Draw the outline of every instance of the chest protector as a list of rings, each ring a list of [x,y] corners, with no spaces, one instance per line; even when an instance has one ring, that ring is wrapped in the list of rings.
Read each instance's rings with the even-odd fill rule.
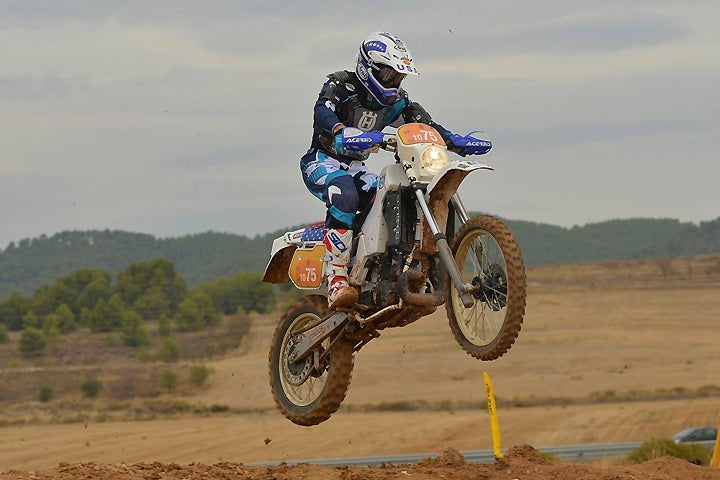
[[[344,125],[355,127],[367,132],[374,130],[381,130],[388,125],[399,112],[391,105],[387,107],[372,108],[372,106],[363,105],[363,100],[367,101],[367,94],[363,90],[361,95],[356,91],[356,87],[347,71],[339,71],[328,75],[331,81],[323,96],[338,105],[336,113],[337,117]],[[336,156],[350,160],[365,160],[369,155],[369,151],[355,152],[344,150],[340,153],[336,150],[334,137],[332,133],[323,132],[320,136],[320,141],[323,147]],[[407,98],[404,94],[400,99]]]

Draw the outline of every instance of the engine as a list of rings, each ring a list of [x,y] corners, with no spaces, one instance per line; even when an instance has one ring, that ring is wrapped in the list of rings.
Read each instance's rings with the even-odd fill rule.
[[[408,257],[412,253],[415,243],[417,220],[417,209],[414,196],[411,189],[405,186],[395,190],[387,192],[383,199],[383,214],[387,228],[387,248],[385,254],[376,258],[369,270],[367,278],[374,287],[370,290],[360,293],[358,303],[372,309],[380,309],[397,303],[399,299],[397,292],[397,281],[408,263]]]

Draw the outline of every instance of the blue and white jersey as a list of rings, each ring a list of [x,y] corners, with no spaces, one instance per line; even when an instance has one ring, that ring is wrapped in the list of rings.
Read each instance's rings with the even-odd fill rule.
[[[429,124],[436,128],[444,138],[452,133],[433,121],[430,116],[419,104],[411,101],[404,89],[399,89],[397,99],[387,106],[383,106],[369,94],[354,72],[340,71],[329,75],[329,79],[323,86],[314,107],[314,124],[311,148],[316,148],[342,161],[365,160],[368,155],[367,151],[361,152],[337,151],[333,131],[340,125],[355,127],[365,131],[381,130],[390,125],[396,126],[410,122],[420,122]]]

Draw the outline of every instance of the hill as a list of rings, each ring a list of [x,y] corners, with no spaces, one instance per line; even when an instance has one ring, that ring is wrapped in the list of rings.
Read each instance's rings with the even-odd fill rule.
[[[252,238],[243,235],[215,232],[208,232],[173,238],[158,239],[152,235],[115,230],[93,231],[68,231],[10,244],[0,255],[0,298],[5,298],[15,291],[26,294],[80,268],[99,268],[114,273],[125,268],[131,263],[160,257],[169,259],[190,286],[220,277],[231,277],[241,271],[261,272],[265,267],[273,240],[288,229],[282,229]],[[522,250],[527,265],[574,263],[586,261],[632,259],[687,256],[720,252],[720,217],[716,220],[694,224],[671,219],[636,219],[613,220],[568,228],[520,220],[506,220],[509,227],[514,231]]]
[[[698,225],[671,219],[647,219],[639,218],[607,221],[566,228],[532,222],[507,220],[507,224],[514,232],[523,251],[524,258],[527,265],[574,263],[589,261],[653,258],[671,258],[720,252],[720,217],[712,221],[702,222]]]
[[[252,238],[228,233],[209,232],[173,238],[159,239],[151,235],[114,230],[98,231],[65,231],[49,237],[44,235],[34,239],[25,239],[17,243],[11,243],[0,255],[0,298],[5,298],[15,291],[28,295],[41,286],[53,283],[58,278],[82,268],[97,268],[115,273],[126,268],[129,264],[159,258],[165,258],[171,261],[190,286],[207,282],[219,277],[233,277],[239,272],[260,272],[264,269],[272,240],[281,233],[273,233]]]

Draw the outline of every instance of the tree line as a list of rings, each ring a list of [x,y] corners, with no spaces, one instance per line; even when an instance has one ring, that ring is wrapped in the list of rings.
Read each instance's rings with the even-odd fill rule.
[[[165,258],[172,262],[190,287],[222,277],[231,277],[237,272],[262,272],[266,265],[273,239],[295,226],[252,238],[234,234],[210,232],[160,240],[150,235],[113,230],[95,231],[68,231],[9,244],[0,254],[0,299],[6,298],[14,292],[29,295],[37,289],[79,269],[102,269],[112,274],[120,273],[129,263],[148,261],[155,258]],[[612,220],[568,228],[519,220],[505,220],[517,238],[527,265],[591,261],[654,258],[670,258],[720,252],[720,218],[697,224],[670,219],[635,219]]]
[[[173,263],[166,259],[159,258],[144,262],[133,263],[118,273],[115,281],[110,273],[101,269],[80,269],[57,279],[53,284],[42,286],[29,296],[16,292],[0,304],[0,341],[7,336],[7,331],[22,331],[20,351],[31,351],[43,346],[44,339],[72,332],[79,328],[88,328],[93,332],[119,332],[125,344],[138,347],[147,345],[150,339],[145,323],[150,320],[158,321],[158,330],[168,336],[171,326],[179,331],[197,331],[219,324],[222,315],[253,311],[264,313],[272,310],[276,304],[272,286],[262,282],[259,274],[240,273],[230,278],[221,277],[189,288],[185,280],[175,269]]]
[[[720,217],[714,220],[697,224],[670,219],[650,219],[638,218],[619,220],[611,220],[567,228],[531,222],[507,220],[507,224],[515,234],[527,265],[570,263],[593,261],[622,260],[633,260],[656,258],[671,258],[716,253],[720,252]]]
[[[190,287],[203,283],[208,283],[219,277],[232,277],[238,272],[262,272],[265,266],[274,234],[250,238],[245,236],[214,232],[208,232],[175,238],[160,239],[150,235],[113,230],[94,231],[66,231],[50,236],[42,235],[36,238],[12,242],[0,253],[0,300],[15,292],[29,295],[37,289],[77,270],[101,268],[114,275],[132,263],[149,261],[156,258],[164,258],[170,260]]]

